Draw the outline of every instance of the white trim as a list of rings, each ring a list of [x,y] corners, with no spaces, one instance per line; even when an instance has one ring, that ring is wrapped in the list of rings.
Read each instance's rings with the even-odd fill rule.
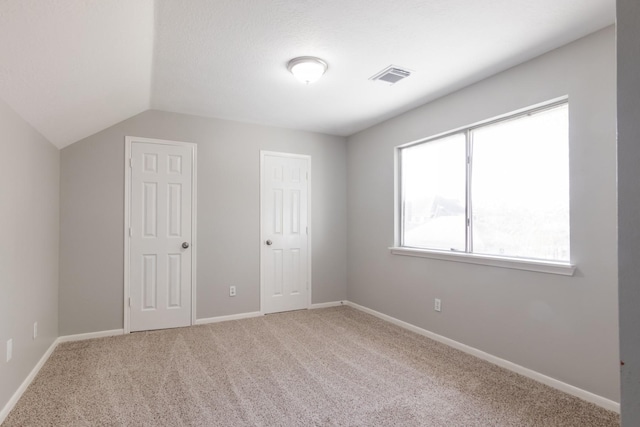
[[[125,334],[124,329],[117,329],[113,330],[110,330],[80,334],[61,336],[57,339],[57,343],[61,343],[79,341],[98,338],[117,336]]]
[[[263,194],[264,190],[263,173],[265,158],[264,160],[265,154],[261,149],[260,153],[259,176],[259,237],[258,247],[259,255],[259,275],[260,311],[264,315],[264,308],[265,292],[263,282],[264,270],[262,250],[263,238],[263,218],[264,214],[263,203]]]
[[[9,400],[5,405],[0,412],[0,424],[2,424],[11,411],[15,406],[33,380],[49,358],[55,349],[58,343],[58,340],[54,340],[50,346],[43,355]]]
[[[544,384],[551,387],[584,400],[608,410],[620,413],[620,405],[619,403],[571,385],[522,366],[490,354],[475,348],[445,337],[398,319],[352,302],[348,301],[345,303],[351,307],[372,315],[396,325],[413,332],[449,346],[486,361]]]
[[[111,330],[73,335],[61,336],[54,340],[50,346],[37,363],[6,404],[0,411],[0,425],[4,422],[6,418],[44,365],[48,360],[53,352],[59,344],[67,342],[79,341],[98,338],[122,335],[124,334],[124,329],[117,329],[115,330]]]
[[[125,139],[125,171],[124,194],[124,227],[123,232],[124,240],[124,270],[123,285],[124,289],[123,294],[124,298],[123,303],[124,307],[123,314],[123,329],[126,333],[130,333],[130,326],[129,322],[130,314],[129,300],[130,296],[130,233],[129,231],[131,224],[130,212],[131,208],[130,204],[131,192],[131,161],[132,156],[131,149],[131,137],[126,136]]]
[[[344,301],[332,301],[334,302],[330,302],[311,304],[308,309],[316,309],[327,308],[345,305],[348,302]]]
[[[389,248],[392,254],[467,263],[481,265],[569,276],[575,274],[576,266],[570,262],[565,262],[525,259],[479,254],[473,252],[472,232],[473,224],[471,200],[471,174],[472,156],[470,132],[475,129],[555,108],[562,106],[569,106],[569,96],[566,95],[525,107],[484,120],[424,138],[404,143],[394,147],[394,246]],[[465,230],[465,251],[454,252],[405,247],[403,243],[402,177],[402,151],[407,148],[456,134],[465,135],[466,151],[466,189],[465,216],[467,223]]]
[[[196,319],[194,325],[201,325],[236,320],[259,317],[265,315],[261,312],[250,312],[246,313],[243,313],[231,315],[219,316],[210,318]]]
[[[445,337],[385,314],[349,301],[337,301],[325,303],[312,304],[309,309],[315,309],[346,305],[372,315],[408,330],[439,342],[534,380],[609,410],[620,413],[620,404],[616,402],[534,371],[477,349]],[[120,329],[63,336],[58,337],[50,346],[4,407],[0,412],[0,425],[4,421],[38,373],[47,361],[55,349],[60,343],[123,335],[125,331]],[[263,312],[249,312],[239,314],[199,319],[195,320],[195,325],[201,325],[263,316]]]
[[[313,210],[312,197],[312,159],[310,155],[300,155],[297,157],[303,157],[308,159],[307,200],[307,246],[308,252],[307,269],[308,291],[308,298],[307,307],[312,306],[312,294],[313,290],[312,283],[312,240],[313,231],[312,222],[312,214]]]
[[[569,95],[564,95],[559,97],[542,102],[527,106],[508,112],[483,120],[442,132],[423,138],[403,143],[395,147],[397,149],[405,148],[438,139],[468,130],[471,130],[482,127],[513,118],[516,118],[560,106],[560,105],[569,103]]]
[[[260,150],[260,168],[259,172],[260,178],[260,193],[259,197],[260,211],[260,230],[259,234],[260,264],[260,312],[264,314],[265,299],[263,281],[262,245],[264,240],[263,233],[263,193],[264,187],[263,178],[264,160],[267,155],[291,158],[305,159],[308,163],[307,196],[307,225],[308,229],[307,238],[307,270],[308,294],[307,309],[311,307],[312,303],[312,236],[313,232],[312,221],[312,158],[310,155]]]
[[[192,230],[191,243],[192,258],[191,287],[192,285],[191,294],[192,299],[191,304],[191,325],[195,324],[197,318],[196,308],[197,310],[197,226],[197,201],[198,197],[197,186],[197,144],[192,144],[193,149],[192,154],[192,208],[191,212],[192,216],[191,221]]]
[[[401,247],[389,247],[391,254],[398,255],[427,258],[489,266],[546,273],[569,276],[573,276],[577,266],[567,263],[538,260],[519,259],[459,252],[448,252],[415,248]]]
[[[196,278],[197,266],[197,144],[189,142],[174,141],[130,136],[125,136],[125,157],[124,220],[124,311],[124,333],[130,333],[131,329],[130,322],[130,309],[129,305],[130,291],[130,236],[129,231],[131,224],[130,212],[131,212],[130,200],[131,196],[130,192],[131,182],[131,144],[134,142],[188,147],[192,149],[192,182],[191,237],[190,241],[192,269],[191,276],[191,325],[195,324],[196,320],[197,294],[197,282]]]
[[[393,211],[394,217],[394,245],[401,245],[402,225],[402,209],[401,204],[402,198],[400,193],[401,183],[401,150],[397,147],[395,147],[393,152],[394,156],[394,197],[394,207]]]

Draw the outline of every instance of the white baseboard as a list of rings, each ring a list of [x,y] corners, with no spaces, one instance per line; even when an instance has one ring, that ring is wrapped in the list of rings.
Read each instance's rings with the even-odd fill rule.
[[[106,337],[122,335],[124,334],[124,329],[117,329],[115,330],[110,330],[97,332],[78,334],[73,335],[61,336],[57,339],[57,343],[60,343],[85,340]]]
[[[209,318],[196,319],[194,324],[197,325],[208,324],[222,322],[232,320],[237,320],[256,317],[262,316],[265,314],[261,312],[250,312],[237,314],[232,315],[220,316]],[[332,307],[344,305],[348,303],[345,301],[334,301],[325,303],[311,304],[308,309],[315,309]]]
[[[57,338],[50,346],[15,392],[0,412],[0,425],[1,425],[19,400],[28,387],[54,351],[58,343]]]
[[[199,325],[215,323],[227,321],[232,320],[237,320],[256,317],[263,316],[263,313],[259,312],[249,312],[247,313],[243,313],[231,315],[213,317],[211,318],[196,319],[195,325]]]
[[[544,384],[561,391],[597,405],[611,411],[620,413],[620,405],[619,403],[571,385],[490,354],[480,350],[445,337],[411,324],[352,302],[346,301],[347,305],[411,331],[429,338],[499,366]]]
[[[454,348],[534,380],[612,411],[620,413],[620,404],[616,402],[537,372],[469,346],[374,310],[349,301],[338,301],[311,305],[310,309],[325,308],[346,305],[375,316],[386,321]],[[59,337],[54,341],[0,412],[0,424],[2,424],[10,412],[49,358],[59,343],[122,335],[125,331],[122,329],[104,331],[64,336]],[[263,316],[262,312],[248,312],[239,314],[209,318],[197,319],[194,324],[198,325]]]
[[[347,301],[334,301],[332,302],[321,303],[311,304],[309,308],[310,309],[316,309],[334,307],[348,304],[345,302]]]
[[[124,333],[123,329],[119,329],[115,330],[112,330],[64,336],[60,336],[55,340],[53,342],[47,350],[4,407],[0,412],[0,425],[2,424],[10,412],[14,407],[28,387],[54,351],[58,344],[65,342],[78,341],[97,338],[120,335]]]

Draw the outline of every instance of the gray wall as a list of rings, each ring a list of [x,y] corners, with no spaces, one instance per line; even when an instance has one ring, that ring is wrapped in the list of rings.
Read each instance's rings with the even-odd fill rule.
[[[3,154],[0,158],[0,234],[2,241],[0,248],[0,410],[2,409],[58,335],[58,252],[59,218],[59,151],[0,100],[0,139]],[[13,359],[7,363],[5,358],[6,341],[13,338]],[[34,321],[38,322],[39,335],[36,340],[32,340],[32,329]]]
[[[147,111],[65,148],[61,153],[60,335],[118,329],[123,328],[123,293],[124,139],[126,135],[193,142],[198,144],[198,222],[197,319],[259,311],[259,150],[267,150],[312,155],[312,302],[319,303],[346,299],[346,138],[156,111]],[[237,285],[237,297],[228,296],[229,285]]]
[[[618,127],[618,228],[620,320],[620,348],[621,360],[625,362],[621,369],[621,384],[622,388],[621,417],[623,426],[640,426],[640,313],[640,225],[640,190],[638,169],[640,164],[640,43],[640,3],[636,0],[618,0],[617,5]]]
[[[619,401],[616,206],[616,104],[614,27],[599,32],[350,137],[348,143],[348,299],[352,301],[615,401]],[[466,125],[567,94],[570,98],[571,259],[577,266],[575,277],[569,277],[428,259],[391,255],[387,247],[393,246],[394,146]],[[442,313],[433,311],[434,298],[442,298]]]

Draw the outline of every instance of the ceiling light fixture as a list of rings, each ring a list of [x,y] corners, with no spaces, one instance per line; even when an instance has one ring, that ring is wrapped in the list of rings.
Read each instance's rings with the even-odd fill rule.
[[[304,57],[298,57],[289,61],[287,68],[297,79],[306,84],[312,83],[316,81],[325,73],[328,68],[327,62],[315,57],[306,56]]]

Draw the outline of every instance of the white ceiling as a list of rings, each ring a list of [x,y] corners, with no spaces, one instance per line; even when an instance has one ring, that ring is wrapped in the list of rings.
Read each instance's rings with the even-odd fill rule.
[[[58,147],[63,147],[150,108],[154,18],[154,2],[149,0],[0,0],[0,97],[28,122]]]
[[[154,0],[0,0],[0,97],[59,148],[151,108],[346,136],[614,23],[616,0]],[[286,71],[286,64],[292,57],[309,55],[321,57],[330,65],[327,73],[318,83],[304,87]],[[412,69],[413,75],[393,86],[369,81],[369,77],[391,64]]]

